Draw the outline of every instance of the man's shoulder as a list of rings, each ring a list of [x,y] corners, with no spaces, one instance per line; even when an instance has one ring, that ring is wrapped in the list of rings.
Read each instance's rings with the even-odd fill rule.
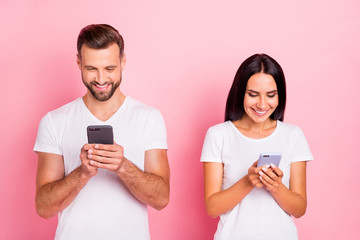
[[[80,98],[78,98],[56,109],[50,111],[46,114],[53,118],[57,118],[66,117],[77,109],[81,104],[82,99]]]
[[[128,107],[133,111],[140,113],[145,113],[158,112],[159,110],[154,107],[148,105],[138,100],[128,96],[126,97],[126,101],[127,107]]]

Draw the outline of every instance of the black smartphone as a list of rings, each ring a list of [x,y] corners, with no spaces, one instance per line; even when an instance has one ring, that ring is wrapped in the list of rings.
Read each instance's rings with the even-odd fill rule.
[[[87,127],[87,131],[88,143],[93,144],[99,143],[100,144],[113,144],[113,130],[111,125],[91,125]]]

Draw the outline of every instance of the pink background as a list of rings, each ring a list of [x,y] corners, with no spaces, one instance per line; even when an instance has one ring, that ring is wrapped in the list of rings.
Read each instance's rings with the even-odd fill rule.
[[[210,126],[223,121],[225,101],[236,70],[243,60],[254,53],[264,52],[274,57],[282,66],[286,74],[288,87],[288,99],[285,121],[299,125],[304,131],[316,160],[308,165],[308,208],[305,217],[295,220],[301,239],[359,239],[360,193],[358,179],[360,164],[358,151],[360,127],[359,89],[360,45],[360,5],[358,0],[282,1],[217,1],[201,0],[165,1],[48,1],[1,1],[0,6],[1,125],[0,222],[0,239],[51,239],[54,235],[57,219],[44,220],[36,215],[34,203],[37,156],[32,151],[39,121],[45,113],[79,97],[85,93],[75,61],[77,35],[82,27],[91,23],[108,23],[116,27],[124,37],[127,62],[121,87],[125,94],[138,99],[161,110],[166,121],[168,132],[169,157],[171,169],[171,197],[169,206],[160,212],[149,209],[150,227],[152,239],[212,239],[218,220],[209,218],[204,210],[202,165],[199,160],[205,132]]]

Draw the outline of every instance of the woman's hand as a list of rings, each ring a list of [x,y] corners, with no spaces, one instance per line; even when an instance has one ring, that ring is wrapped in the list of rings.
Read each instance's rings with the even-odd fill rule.
[[[259,177],[259,172],[261,171],[261,167],[257,167],[258,161],[255,161],[252,166],[248,169],[248,179],[252,185],[253,186],[259,188],[263,187],[264,185],[261,181]]]
[[[263,169],[259,172],[261,181],[265,187],[271,194],[282,209],[287,213],[297,218],[303,216],[305,213],[307,204],[306,193],[306,161],[302,162],[297,162],[291,163],[289,188],[285,186],[282,182],[283,172],[279,168],[274,165],[270,165],[267,169],[266,166],[262,166]]]
[[[271,166],[263,166],[259,172],[259,179],[263,185],[268,191],[272,192],[276,192],[281,184],[282,184],[282,180],[283,174],[282,170],[273,164],[269,165]]]

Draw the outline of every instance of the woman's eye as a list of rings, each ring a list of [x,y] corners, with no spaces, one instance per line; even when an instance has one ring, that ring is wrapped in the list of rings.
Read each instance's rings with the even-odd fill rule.
[[[270,94],[272,95],[268,95],[268,97],[272,98],[276,96],[276,94]]]
[[[258,94],[249,93],[247,94],[251,97],[256,97],[257,95]]]

